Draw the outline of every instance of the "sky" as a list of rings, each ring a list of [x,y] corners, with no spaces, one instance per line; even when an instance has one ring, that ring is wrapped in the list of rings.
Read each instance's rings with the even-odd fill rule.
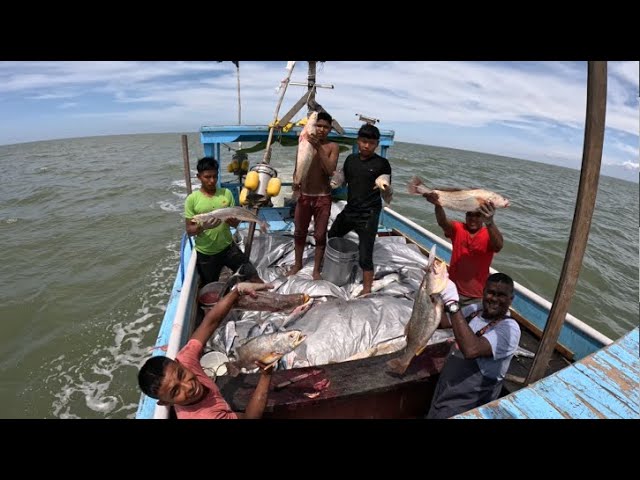
[[[318,89],[316,100],[344,126],[359,126],[357,113],[379,119],[378,128],[395,130],[395,141],[447,147],[531,160],[579,169],[581,165],[586,107],[587,62],[375,61],[329,61],[318,64],[316,82],[334,89]],[[102,135],[175,132],[182,133],[197,132],[202,125],[238,124],[237,67],[232,61],[139,62],[135,61],[79,61],[15,62],[0,62],[0,145],[44,140]],[[638,182],[640,136],[639,61],[608,62],[606,129],[601,174]],[[280,94],[277,89],[285,77],[287,62],[240,61],[241,122],[245,124],[267,124],[273,120]],[[306,87],[288,85],[280,111],[281,116],[302,96]],[[307,82],[307,61],[297,61],[291,77],[291,82]]]

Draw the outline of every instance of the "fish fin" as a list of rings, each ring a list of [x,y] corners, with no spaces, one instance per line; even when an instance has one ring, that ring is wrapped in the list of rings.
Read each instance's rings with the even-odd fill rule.
[[[434,187],[433,190],[436,190],[444,192],[456,192],[460,191],[469,190],[469,188],[446,187],[445,187]]]
[[[418,186],[423,186],[427,188],[426,186],[420,177],[416,176],[413,176],[407,186],[409,194],[416,194],[421,195],[422,193],[418,191]]]
[[[415,354],[415,356],[418,356],[426,349],[427,345],[426,343],[424,346],[420,347],[420,348]]]
[[[402,376],[405,372],[411,362],[414,357],[410,357],[408,361],[405,358],[405,356],[392,359],[387,362],[388,370],[392,373]]]
[[[231,377],[237,377],[241,372],[237,365],[233,362],[228,362],[226,363],[227,369],[227,371]]]
[[[276,362],[281,358],[282,358],[283,354],[278,352],[271,352],[271,353],[260,359],[260,362],[266,365],[270,365],[275,362]]]

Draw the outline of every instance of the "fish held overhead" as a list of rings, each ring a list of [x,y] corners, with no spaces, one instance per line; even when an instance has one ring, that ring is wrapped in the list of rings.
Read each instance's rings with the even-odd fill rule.
[[[426,186],[420,177],[414,176],[410,181],[408,185],[408,193],[416,195],[423,195],[433,193],[438,195],[437,204],[446,209],[465,212],[474,211],[491,201],[495,208],[505,208],[510,206],[510,201],[505,197],[495,192],[483,189],[460,189],[456,188],[438,189],[431,189]]]

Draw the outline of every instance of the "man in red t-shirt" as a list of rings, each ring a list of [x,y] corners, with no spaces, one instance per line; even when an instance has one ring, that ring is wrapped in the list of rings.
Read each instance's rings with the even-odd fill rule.
[[[455,284],[459,293],[461,305],[465,305],[482,302],[483,289],[489,274],[489,270],[494,254],[500,251],[503,246],[503,237],[494,221],[495,208],[492,202],[488,202],[477,210],[466,212],[466,219],[465,223],[448,219],[443,208],[438,202],[438,193],[429,193],[423,195],[427,200],[435,205],[435,212],[438,225],[443,229],[445,236],[452,240],[452,254],[449,269],[449,277]]]

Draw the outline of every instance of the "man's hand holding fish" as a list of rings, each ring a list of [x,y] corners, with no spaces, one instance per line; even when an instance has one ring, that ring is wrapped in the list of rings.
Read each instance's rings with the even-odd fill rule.
[[[483,205],[478,208],[479,212],[481,213],[482,219],[486,226],[489,226],[493,224],[493,218],[496,210],[493,202],[489,201]]]

